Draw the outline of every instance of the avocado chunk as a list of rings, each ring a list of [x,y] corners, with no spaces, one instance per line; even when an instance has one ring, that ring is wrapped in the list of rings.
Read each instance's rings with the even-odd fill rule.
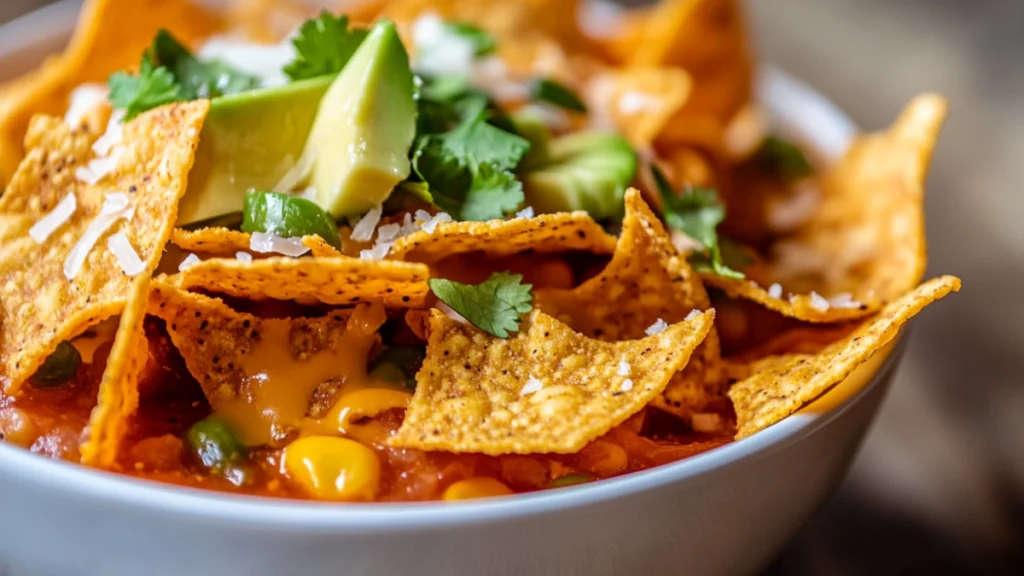
[[[332,75],[279,86],[224,96],[212,100],[210,109],[201,132],[194,165],[190,173],[186,193],[179,204],[177,226],[183,226],[241,212],[246,191],[250,189],[271,190],[298,161],[316,117],[317,106],[331,84]]]
[[[526,202],[537,213],[550,213],[564,211],[585,210],[596,220],[617,219],[623,215],[624,207],[623,200],[625,190],[633,180],[637,167],[637,158],[629,143],[622,136],[611,132],[592,131],[570,134],[551,141],[548,146],[548,157],[546,163],[527,172],[523,177]]]
[[[417,108],[414,98],[414,82],[407,54],[393,22],[382,20],[375,25],[329,88],[320,104],[314,124],[298,167],[310,169],[307,184],[314,189],[316,202],[335,218],[362,214],[383,203],[397,184],[410,174],[409,152],[415,135]]]

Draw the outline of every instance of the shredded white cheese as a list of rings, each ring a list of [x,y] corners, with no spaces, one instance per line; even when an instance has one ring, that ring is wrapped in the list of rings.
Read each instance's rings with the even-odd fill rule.
[[[660,102],[657,98],[648,94],[638,91],[630,90],[621,94],[618,99],[618,109],[622,114],[633,115],[650,110],[659,106]]]
[[[685,318],[684,320],[687,321],[694,319],[702,313],[700,310],[696,309],[692,309]]]
[[[189,253],[182,261],[179,265],[178,268],[179,271],[183,271],[202,261],[195,253]]]
[[[821,201],[821,193],[817,185],[810,181],[804,181],[794,186],[788,195],[782,200],[773,200],[768,203],[766,216],[767,224],[774,232],[786,232],[794,230],[804,224],[816,213]]]
[[[535,213],[532,206],[528,206],[521,210],[515,214],[515,218],[518,219],[520,218],[527,219],[535,217]]]
[[[290,36],[277,44],[259,44],[242,40],[236,37],[214,36],[199,48],[197,56],[203,60],[218,60],[258,78],[262,87],[282,86],[289,81],[281,70],[294,59],[296,52]]]
[[[239,251],[234,255],[237,260],[249,263],[253,262],[253,257],[250,253],[243,251]]]
[[[631,367],[624,357],[620,361],[618,365],[617,374],[621,376],[628,376],[631,371]]]
[[[69,280],[73,280],[81,270],[88,255],[104,233],[120,219],[125,217],[130,219],[133,212],[127,208],[129,200],[127,194],[121,193],[106,194],[100,212],[87,228],[68,254],[64,263],[63,270],[65,277]]]
[[[77,208],[77,198],[74,193],[70,193],[57,204],[57,206],[33,225],[29,231],[29,236],[39,244],[43,244],[50,236],[72,217]]]
[[[620,390],[623,392],[629,391],[633,386],[633,381],[629,378],[625,378],[620,386]]]
[[[253,232],[250,238],[250,250],[254,252],[263,253],[277,253],[288,256],[297,257],[301,256],[310,250],[303,244],[301,238],[283,238],[273,233]]]
[[[69,106],[65,114],[64,119],[65,123],[73,128],[78,127],[83,121],[86,115],[106,100],[108,92],[107,87],[101,84],[93,83],[87,83],[78,86],[71,92]]]
[[[362,242],[367,242],[372,239],[375,230],[380,221],[382,214],[382,207],[378,205],[367,212],[355,225],[352,230],[350,237],[353,241]]]
[[[439,310],[441,311],[447,316],[453,320],[465,324],[469,323],[467,319],[445,303],[441,301],[438,301],[435,306]]]
[[[832,308],[843,309],[857,309],[861,307],[862,303],[852,299],[852,294],[846,292],[837,294],[829,299],[829,304]]]
[[[126,111],[122,109],[112,111],[105,131],[103,135],[93,143],[92,148],[93,152],[100,156],[107,156],[112,151],[114,147],[122,143],[123,139],[123,128]]]
[[[444,212],[440,212],[426,219],[421,225],[421,229],[429,234],[433,234],[439,224],[451,222],[453,221],[451,216]]]
[[[390,251],[394,243],[392,242],[378,242],[370,249],[365,249],[360,251],[360,259],[367,260],[383,260]]]
[[[108,248],[114,255],[123,272],[128,276],[135,276],[143,272],[146,268],[145,262],[143,262],[127,237],[123,232],[117,232],[109,237],[107,241]]]
[[[436,12],[427,12],[422,15],[412,24],[412,38],[417,52],[412,66],[419,72],[428,76],[441,76],[453,74],[467,74],[472,68],[476,55],[476,50],[472,41],[449,30],[444,21]]]
[[[810,296],[811,301],[810,302],[811,307],[817,310],[822,312],[827,311],[830,307],[829,301],[815,291],[811,291]]]
[[[528,379],[526,383],[520,391],[520,396],[523,396],[535,393],[539,391],[543,388],[543,382],[531,375]]]
[[[378,243],[383,242],[390,242],[398,238],[402,232],[402,225],[398,223],[391,223],[385,225],[379,226],[377,230],[377,239]]]
[[[783,292],[783,287],[778,283],[773,283],[768,290],[768,294],[771,298],[778,299],[782,298]]]
[[[119,161],[124,151],[123,147],[117,146],[112,149],[109,155],[91,159],[86,166],[80,166],[76,168],[75,175],[77,179],[84,182],[89,185],[94,185],[110,174],[115,171]]]
[[[668,323],[661,318],[658,318],[655,323],[648,327],[645,332],[648,336],[652,336],[663,332],[669,327]]]

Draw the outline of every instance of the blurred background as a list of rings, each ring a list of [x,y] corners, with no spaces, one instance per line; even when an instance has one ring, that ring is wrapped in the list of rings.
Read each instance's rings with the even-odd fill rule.
[[[1024,285],[1024,46],[1024,0],[748,0],[749,19],[764,61],[772,61],[815,86],[867,130],[885,127],[914,94],[932,89],[950,97],[952,114],[940,143],[929,185],[927,208],[931,274],[956,273],[964,279],[963,292],[926,311],[914,324],[910,346],[895,385],[845,483],[771,568],[770,575],[951,574],[1024,574],[1024,377],[1024,306],[1020,304]],[[46,0],[0,0],[0,23],[44,4]]]

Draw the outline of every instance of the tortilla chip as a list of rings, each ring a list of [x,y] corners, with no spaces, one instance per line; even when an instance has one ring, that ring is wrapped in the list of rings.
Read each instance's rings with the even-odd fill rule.
[[[609,255],[615,250],[616,239],[609,235],[586,212],[578,211],[569,213],[544,214],[531,218],[520,218],[482,222],[455,222],[439,224],[432,233],[422,230],[396,240],[390,252],[392,258],[406,261],[432,263],[455,254],[477,251],[483,252],[490,256],[506,256],[529,250],[538,253],[553,253],[577,250]]]
[[[142,115],[124,126],[123,154],[116,170],[93,186],[76,179],[75,168],[85,164],[92,153],[89,147],[98,135],[70,129],[57,117],[36,117],[26,139],[29,151],[0,202],[0,213],[36,221],[69,194],[76,194],[78,210],[40,246],[28,234],[4,241],[0,249],[0,360],[3,386],[8,394],[15,392],[61,342],[71,338],[104,319],[121,312],[132,280],[124,274],[114,255],[105,246],[106,236],[122,231],[147,267],[144,275],[154,270],[169,236],[198,141],[198,135],[209,106],[207,100],[162,107]],[[130,219],[120,219],[94,246],[74,280],[67,280],[62,267],[73,247],[98,214],[107,193],[128,193],[133,213]]]
[[[628,61],[629,66],[677,66],[686,70],[694,79],[693,92],[685,107],[672,122],[682,124],[688,119],[705,116],[717,119],[725,123],[752,99],[753,66],[740,7],[736,0],[664,0],[646,14],[642,37],[643,41],[634,46]]]
[[[298,28],[306,19],[316,17],[318,10],[323,9],[335,14],[343,14],[348,16],[352,22],[367,23],[372,22],[388,0],[338,0],[334,2],[304,2],[300,0],[228,0],[225,12],[232,31],[250,40],[268,43],[277,42]]]
[[[791,354],[765,358],[750,365],[751,376],[735,384],[728,393],[737,414],[737,438],[744,438],[785,418],[844,379],[858,366],[896,337],[901,326],[927,305],[960,288],[960,279],[950,276],[944,276],[929,281],[891,303],[847,337],[829,346],[817,354]]]
[[[660,319],[670,324],[682,321],[694,310],[710,309],[708,296],[697,275],[677,252],[662,224],[646,204],[637,190],[629,189],[625,197],[626,211],[622,233],[611,261],[599,275],[572,289],[543,289],[536,292],[536,305],[542,310],[569,324],[572,328],[588,336],[611,342],[640,338]],[[687,366],[686,371],[675,378],[654,405],[684,417],[701,410],[711,398],[718,395],[720,350],[717,332],[712,329]]]
[[[50,60],[0,92],[0,189],[11,178],[22,151],[21,143],[32,116],[38,114],[64,115],[71,91],[80,84],[91,82],[105,83],[112,72],[135,66],[159,29],[166,28],[188,46],[219,29],[220,22],[212,13],[186,0],[135,0],[128,2],[113,0],[89,0],[83,6],[75,32],[63,54]]]
[[[151,275],[138,276],[132,285],[126,306],[122,313],[117,333],[101,382],[96,406],[93,410],[80,449],[83,463],[106,468],[114,464],[122,440],[127,430],[128,416],[136,410],[139,401],[138,382],[148,359],[149,349],[144,330],[144,322],[148,306]]]
[[[168,281],[184,289],[198,288],[211,292],[255,300],[267,299],[292,300],[305,304],[350,305],[365,302],[381,302],[387,306],[404,308],[424,306],[429,291],[428,280],[430,270],[423,264],[387,261],[370,261],[347,257],[325,258],[303,258],[271,257],[250,262],[221,258],[215,258],[198,262],[176,275],[169,277]]]
[[[219,256],[231,256],[241,251],[250,252],[250,233],[218,227],[210,227],[192,231],[175,227],[170,241],[186,252]],[[310,254],[316,257],[336,257],[341,256],[340,252],[317,235],[311,235],[302,237],[302,243],[310,249]]]
[[[693,80],[687,72],[681,69],[652,66],[615,69],[609,69],[592,77],[584,92],[587,98],[591,114],[607,119],[637,148],[648,149],[674,116],[681,110],[690,97],[693,89]]]
[[[573,453],[639,411],[663,390],[671,377],[685,366],[692,352],[712,327],[714,312],[702,313],[643,340],[608,342],[588,338],[536,309],[516,334],[507,339],[496,338],[435,310],[431,317],[426,360],[417,375],[417,388],[400,430],[388,441],[391,446],[458,452],[475,452],[488,454]]]
[[[919,284],[927,262],[923,207],[926,176],[937,138],[947,112],[946,100],[936,95],[924,95],[913,100],[889,130],[859,138],[836,167],[822,177],[822,202],[811,218],[793,234],[778,241],[772,247],[765,277],[758,278],[762,286],[779,283],[786,294],[797,295],[786,299],[772,298],[764,289],[745,280],[731,279],[709,274],[702,276],[705,282],[730,294],[754,300],[785,315],[812,322],[830,322],[867,316]],[[846,303],[840,306],[822,304],[822,300],[812,296],[812,291],[827,299],[846,293]]]

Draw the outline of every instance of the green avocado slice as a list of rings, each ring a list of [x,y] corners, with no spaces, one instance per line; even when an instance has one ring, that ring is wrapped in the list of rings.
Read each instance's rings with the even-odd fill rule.
[[[526,203],[538,213],[585,210],[596,220],[616,219],[622,217],[624,192],[634,178],[637,167],[637,158],[629,143],[621,136],[613,132],[592,131],[571,134],[551,141],[548,147],[548,158],[544,164],[526,173],[523,178]]]
[[[416,132],[417,107],[414,98],[414,82],[408,56],[393,22],[382,19],[376,24],[330,87],[322,100],[299,167],[310,169],[308,183],[315,191],[315,200],[335,218],[362,214],[383,203],[397,184],[410,174],[409,152]]]
[[[183,226],[241,212],[246,191],[250,189],[271,190],[299,160],[316,115],[317,107],[333,80],[333,75],[293,83],[220,97],[213,100],[202,130],[194,164],[190,173],[186,193],[179,204],[177,226]]]

